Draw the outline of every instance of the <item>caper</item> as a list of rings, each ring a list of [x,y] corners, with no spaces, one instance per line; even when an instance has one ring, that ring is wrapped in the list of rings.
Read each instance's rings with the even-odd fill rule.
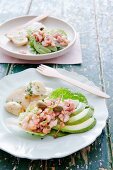
[[[48,107],[46,105],[43,101],[39,101],[37,104],[37,107],[42,109],[43,110]]]
[[[63,108],[62,106],[57,106],[53,108],[53,111],[56,112],[60,112],[64,109]]]
[[[41,31],[45,29],[43,27],[39,29],[41,30]]]

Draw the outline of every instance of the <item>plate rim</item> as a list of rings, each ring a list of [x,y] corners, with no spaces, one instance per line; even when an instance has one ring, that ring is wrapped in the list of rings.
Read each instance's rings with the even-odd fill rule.
[[[103,128],[106,126],[106,122],[108,118],[108,112],[107,115],[104,121],[103,122],[102,126],[101,127],[93,139],[90,139],[90,143],[89,141],[87,145],[85,144],[82,145],[82,147],[80,147],[74,151],[74,150],[71,152],[67,151],[69,152],[67,154],[65,150],[63,153],[60,153],[60,156],[55,155],[50,157],[51,156],[45,156],[44,154],[44,157],[39,157],[41,156],[35,157],[32,156],[34,155],[30,156],[26,156],[28,155],[21,156],[21,154],[19,155],[20,154],[15,154],[8,151],[7,152],[7,148],[6,150],[0,146],[0,149],[17,157],[29,159],[36,160],[43,159],[41,160],[46,160],[56,158],[60,158],[65,157],[74,153],[84,148],[85,147],[86,147],[93,143],[96,139],[102,132]],[[16,75],[18,75],[22,73],[22,72],[26,72],[32,70],[30,71],[34,70],[33,71],[37,70],[34,68],[29,68],[27,69],[26,69],[22,71],[12,74],[5,76],[1,79],[0,78],[0,82],[4,79],[15,76]],[[71,73],[75,73],[87,79],[87,80],[95,85],[92,81],[90,81],[87,77],[77,73],[73,71],[70,71],[64,70]],[[57,69],[59,70],[63,70],[65,69],[59,68]],[[107,106],[106,107],[107,109]]]
[[[59,53],[63,52],[69,49],[70,52],[71,47],[76,43],[77,37],[77,33],[73,26],[67,22],[57,17],[48,16],[48,17],[62,22],[66,24],[71,28],[74,33],[74,37],[73,41],[70,42],[68,46],[63,49],[60,50],[52,53],[36,55],[37,54],[22,54],[18,52],[13,52],[12,50],[8,50],[8,49],[3,47],[3,46],[0,45],[0,49],[5,53],[9,53],[13,55],[20,55],[25,57],[30,56],[37,57],[37,58],[41,56],[43,57],[47,55],[54,56],[52,55],[58,54],[58,56],[60,56]],[[7,20],[1,24],[0,23],[0,28],[5,24],[14,20],[19,19],[25,18],[29,17],[27,18],[32,17],[38,17],[35,15],[24,15],[22,16],[14,17],[11,19]],[[28,60],[27,57],[26,59],[22,59],[24,60]],[[12,56],[12,57],[17,58],[17,57]],[[56,58],[55,56],[54,58]]]

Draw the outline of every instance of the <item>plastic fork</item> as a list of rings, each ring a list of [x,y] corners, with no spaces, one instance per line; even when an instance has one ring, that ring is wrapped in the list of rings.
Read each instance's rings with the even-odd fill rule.
[[[103,92],[99,89],[97,87],[93,87],[86,84],[80,82],[80,81],[70,78],[66,76],[65,76],[59,72],[55,69],[48,66],[44,65],[41,64],[36,70],[40,73],[45,76],[57,78],[61,79],[71,84],[80,88],[84,90],[100,97],[106,98],[110,98],[109,94],[108,96],[105,92]]]

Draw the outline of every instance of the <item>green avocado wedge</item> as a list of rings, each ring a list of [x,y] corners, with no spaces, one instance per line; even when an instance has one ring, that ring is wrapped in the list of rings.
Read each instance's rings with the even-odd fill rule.
[[[49,47],[45,47],[48,48],[50,51],[55,52],[57,51],[57,47],[47,46]]]
[[[40,54],[46,54],[43,50],[38,47],[36,41],[34,41],[34,47],[36,51]]]
[[[59,130],[63,132],[74,133],[82,133],[90,130],[94,127],[96,123],[96,119],[93,117],[91,118],[90,118],[84,122],[76,125],[67,125],[62,128],[59,127],[61,126],[57,126],[53,128],[57,130],[59,129],[61,129]]]
[[[40,54],[46,54],[48,52],[46,52],[41,48],[39,46],[37,42],[35,40],[34,43],[34,47],[36,51]]]
[[[87,120],[93,116],[93,112],[95,111],[90,108],[87,108],[85,109],[81,112],[78,114],[74,116],[70,117],[69,121],[65,124],[67,125],[74,125],[79,124]]]
[[[37,46],[46,53],[51,53],[51,50],[48,48],[43,46],[39,43],[37,43]]]
[[[81,101],[75,110],[75,112],[70,115],[73,116],[78,114],[84,110],[86,106],[86,104],[82,103]]]

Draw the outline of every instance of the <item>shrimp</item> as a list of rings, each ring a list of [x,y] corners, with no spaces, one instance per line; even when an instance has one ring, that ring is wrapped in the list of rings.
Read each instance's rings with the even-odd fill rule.
[[[50,130],[52,129],[48,128],[44,128],[43,131],[44,134],[46,134],[50,133]]]
[[[58,119],[54,120],[49,123],[49,127],[51,128],[57,125],[58,120],[56,120]]]

